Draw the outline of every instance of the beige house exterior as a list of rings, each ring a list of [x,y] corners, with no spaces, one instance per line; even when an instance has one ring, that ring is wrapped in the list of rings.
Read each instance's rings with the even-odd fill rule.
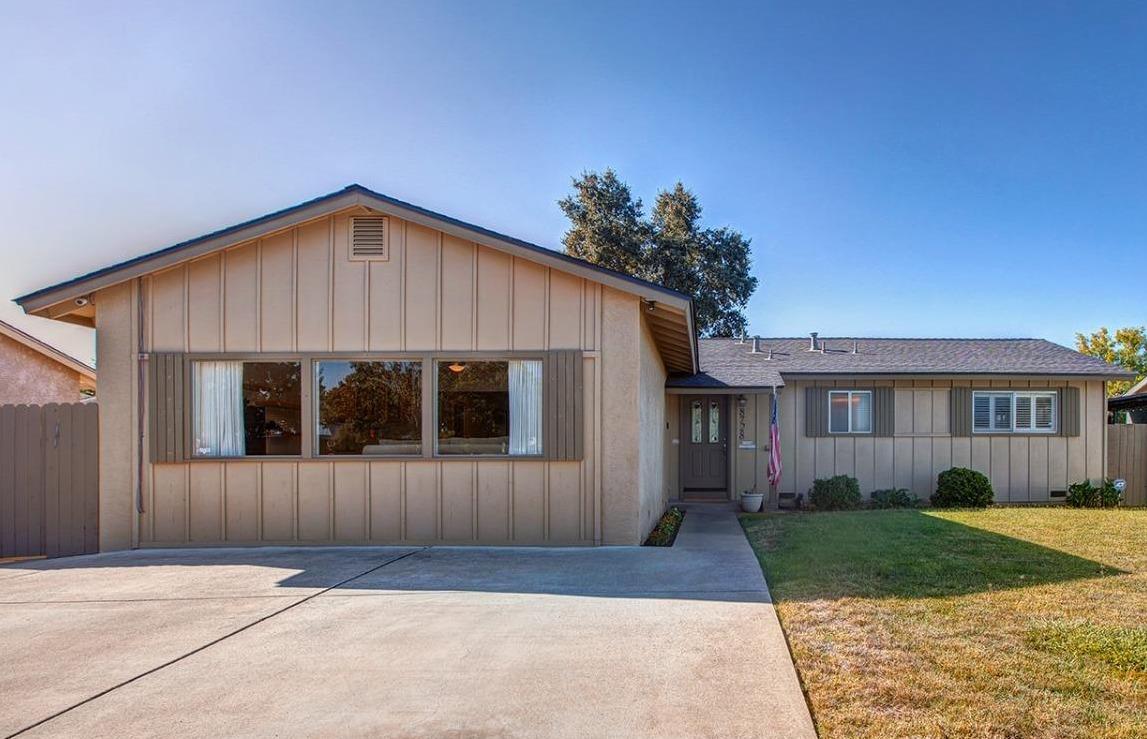
[[[735,499],[741,490],[768,490],[770,506],[831,474],[853,474],[866,492],[895,485],[928,496],[938,472],[952,465],[969,465],[990,474],[1001,502],[1043,501],[1073,480],[1105,474],[1104,382],[1119,372],[1061,347],[1024,347],[1039,369],[1063,360],[1064,372],[953,372],[857,369],[857,364],[802,369],[790,348],[773,356],[739,341],[696,339],[690,297],[352,185],[341,191],[24,296],[17,301],[32,314],[96,327],[100,414],[100,547],[105,550],[145,547],[292,544],[632,545],[641,543],[672,498]],[[1044,434],[954,434],[952,388],[1036,388],[1075,388],[1057,417],[1071,420]],[[880,432],[831,436],[805,427],[807,389],[888,389],[875,393]],[[405,430],[371,431],[349,454],[338,444],[364,431],[336,411],[333,393],[360,371],[381,372],[391,384],[417,377],[417,390],[387,390],[386,422]],[[776,391],[784,472],[777,488],[767,485],[769,408]],[[850,362],[883,361],[890,348],[862,339]],[[228,453],[228,438],[253,430],[259,438]],[[223,391],[242,376],[238,405]],[[692,403],[701,397],[707,414],[703,430]],[[465,385],[486,370],[503,380]],[[355,411],[377,399],[370,393],[349,404]]]
[[[339,193],[20,299],[28,312],[96,326],[100,380],[100,548],[301,543],[428,543],[542,545],[639,544],[665,508],[660,404],[668,371],[693,371],[691,302],[684,296],[352,186]],[[154,362],[174,354],[182,363],[211,358],[286,359],[307,366],[322,359],[417,360],[428,368],[442,362],[527,356],[542,358],[555,351],[573,351],[581,367],[577,414],[580,444],[568,457],[447,457],[436,453],[431,438],[415,456],[319,458],[311,443],[293,458],[200,459],[183,452],[175,462],[155,458],[156,436],[187,427],[189,412],[156,428]],[[385,258],[356,258],[350,230],[354,218],[385,217]],[[303,383],[304,422],[313,426],[311,384]]]
[[[746,399],[743,417],[748,448],[736,448],[730,461],[728,498],[737,492],[757,490],[770,493],[769,502],[776,507],[782,496],[808,492],[814,480],[843,474],[856,477],[864,495],[880,489],[905,488],[926,500],[935,490],[937,474],[952,467],[968,467],[982,472],[990,478],[998,503],[1052,503],[1072,482],[1105,477],[1106,435],[1104,381],[1029,379],[870,379],[858,377],[844,380],[797,380],[778,389],[783,475],[779,489],[771,490],[767,479],[769,424],[771,392],[733,393],[729,437],[735,439],[741,424],[735,409],[738,397]],[[995,435],[953,436],[951,432],[951,388],[1004,389],[1059,388],[1078,387],[1083,416],[1079,435]],[[887,437],[858,436],[812,437],[805,432],[806,391],[810,388],[876,388],[895,388],[895,433]],[[680,464],[676,434],[666,436],[666,479],[670,491],[679,487],[676,477]],[[674,394],[666,407],[673,416],[680,414],[680,399],[690,395]]]
[[[53,403],[76,403],[88,398],[95,389],[95,369],[6,322],[0,321],[0,405],[13,404],[39,405]]]
[[[1123,370],[1043,340],[900,340],[839,338],[811,339],[760,339],[742,342],[729,339],[701,339],[700,375],[669,379],[667,410],[670,416],[665,439],[667,488],[687,496],[680,479],[682,442],[680,418],[695,398],[728,396],[728,497],[750,490],[767,492],[771,506],[808,491],[814,480],[843,474],[856,477],[864,495],[880,489],[903,488],[926,500],[935,490],[937,474],[952,467],[970,467],[990,477],[998,503],[1048,503],[1062,497],[1070,483],[1106,477],[1106,381],[1125,377]],[[1010,396],[1045,398],[1051,411],[1044,428],[998,430],[977,428],[972,418],[974,396]],[[873,414],[884,412],[888,418],[865,433],[832,433],[819,422],[826,419],[827,404],[810,411],[809,402],[826,403],[830,393],[866,393],[877,399]],[[776,392],[783,472],[779,487],[772,488],[767,479],[770,409]],[[811,419],[818,419],[819,430],[808,427]]]

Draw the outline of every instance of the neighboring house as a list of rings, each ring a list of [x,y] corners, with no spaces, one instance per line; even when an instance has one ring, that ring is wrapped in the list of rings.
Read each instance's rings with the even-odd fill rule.
[[[1147,377],[1129,388],[1126,392],[1119,396],[1109,398],[1107,402],[1108,412],[1125,412],[1125,423],[1147,424]]]
[[[91,396],[95,388],[95,370],[90,366],[4,321],[0,321],[0,404],[38,404],[79,402]]]
[[[971,464],[991,474],[1001,500],[1044,500],[1073,480],[1104,475],[1103,384],[1123,373],[1099,361],[1042,341],[929,342],[862,340],[809,348],[792,339],[766,342],[759,351],[731,340],[696,340],[690,297],[352,185],[344,190],[42,290],[18,299],[28,313],[96,326],[100,383],[100,536],[102,549],[220,543],[451,543],[577,545],[640,543],[672,497],[732,499],[740,489],[765,486],[767,411],[771,390],[778,387],[785,470],[781,492],[804,490],[815,476],[856,473],[866,491],[898,484],[927,496],[936,472],[951,464]]]

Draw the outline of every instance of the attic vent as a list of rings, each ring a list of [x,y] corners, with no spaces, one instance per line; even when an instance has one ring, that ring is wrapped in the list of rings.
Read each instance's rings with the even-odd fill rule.
[[[350,231],[350,250],[349,259],[354,260],[375,260],[384,261],[389,259],[387,236],[387,218],[380,216],[370,216],[366,217],[352,217]]]

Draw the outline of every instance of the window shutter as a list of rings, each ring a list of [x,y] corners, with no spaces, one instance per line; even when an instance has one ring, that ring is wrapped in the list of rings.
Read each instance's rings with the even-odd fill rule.
[[[1065,387],[1058,390],[1059,410],[1059,427],[1057,433],[1061,436],[1080,436],[1081,415],[1079,389],[1075,387]]]
[[[1032,417],[1032,397],[1029,395],[1021,395],[1017,394],[1014,399],[1015,405],[1015,427],[1017,431],[1029,431],[1033,428]]]
[[[350,231],[350,250],[349,259],[362,261],[371,260],[384,261],[388,260],[387,226],[388,218],[381,216],[360,216],[351,218]]]
[[[1042,430],[1054,430],[1054,403],[1055,397],[1050,395],[1039,395],[1035,397],[1035,428]]]
[[[972,436],[973,390],[969,387],[953,387],[950,396],[950,431],[952,436]]]
[[[150,460],[154,463],[164,463],[179,462],[185,460],[187,406],[185,392],[185,363],[183,353],[151,353],[148,358],[148,423]]]
[[[806,391],[805,416],[805,436],[810,437],[821,437],[828,436],[828,388],[808,387]]]
[[[556,350],[547,352],[544,363],[543,388],[544,399],[543,408],[544,417],[543,452],[546,457],[553,460],[581,460],[584,453],[584,374],[582,352],[577,350]]]
[[[895,417],[895,391],[893,387],[878,387],[873,390],[874,409],[873,428],[874,435],[880,437],[890,437],[894,435]]]

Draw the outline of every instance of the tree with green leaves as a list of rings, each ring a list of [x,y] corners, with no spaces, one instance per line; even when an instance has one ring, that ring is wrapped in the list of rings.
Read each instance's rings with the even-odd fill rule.
[[[1135,383],[1147,376],[1147,329],[1142,326],[1117,329],[1113,337],[1106,327],[1102,327],[1098,330],[1088,335],[1081,333],[1076,334],[1077,351],[1122,367],[1136,374],[1135,380],[1109,382],[1107,386],[1109,396],[1119,395],[1125,392]]]
[[[562,241],[568,254],[693,296],[697,329],[703,336],[735,336],[747,330],[747,320],[743,312],[759,281],[751,275],[750,240],[731,228],[702,228],[700,202],[680,181],[670,190],[658,193],[650,219],[645,218],[642,201],[634,198],[629,188],[611,168],[602,173],[588,172],[573,180],[573,192],[558,203],[571,224]]]

